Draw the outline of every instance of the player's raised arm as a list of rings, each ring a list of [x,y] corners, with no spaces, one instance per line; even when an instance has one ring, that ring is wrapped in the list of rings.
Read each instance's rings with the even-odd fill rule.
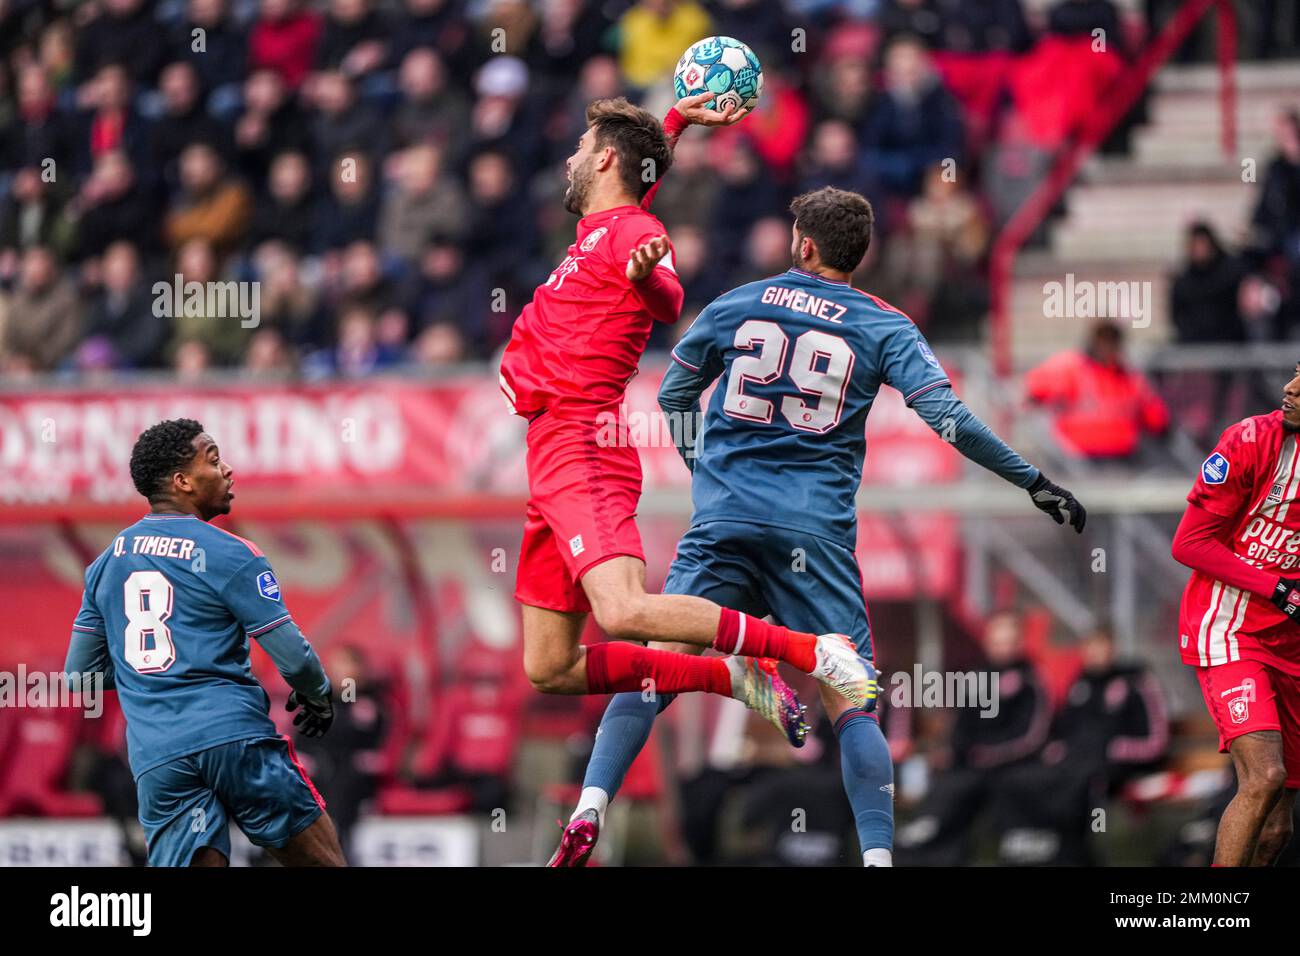
[[[730,104],[720,112],[709,105],[716,95],[708,92],[681,98],[665,115],[662,126],[670,149],[674,149],[683,132],[690,125],[709,127],[731,126],[737,123],[752,111],[752,107],[738,109]],[[663,177],[661,173],[640,204],[643,208],[649,210]]]
[[[946,375],[930,347],[916,327],[909,322],[894,334],[886,347],[886,365],[887,381],[902,392],[908,405],[941,437],[950,442],[967,458],[1028,492],[1035,506],[1059,524],[1069,523],[1076,532],[1082,532],[1086,521],[1086,510],[1069,491],[1054,483],[1007,445],[956,396]]]

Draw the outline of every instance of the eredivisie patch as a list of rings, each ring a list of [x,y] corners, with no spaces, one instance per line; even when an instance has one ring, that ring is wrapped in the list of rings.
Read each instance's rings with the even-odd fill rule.
[[[273,573],[268,570],[260,574],[257,579],[257,587],[260,594],[266,598],[275,601],[281,600],[281,590],[277,580]]]
[[[1224,483],[1229,475],[1230,463],[1222,453],[1214,452],[1204,462],[1201,468],[1201,476],[1205,483],[1211,485],[1219,485]]]

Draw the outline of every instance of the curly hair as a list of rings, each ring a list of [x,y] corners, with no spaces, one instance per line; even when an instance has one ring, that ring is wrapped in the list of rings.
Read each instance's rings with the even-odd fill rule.
[[[142,432],[134,445],[130,460],[130,472],[133,483],[139,493],[151,501],[163,496],[165,484],[173,474],[184,469],[195,456],[194,439],[205,430],[200,423],[190,418],[161,421]]]
[[[790,211],[795,215],[795,225],[800,237],[811,238],[816,244],[821,261],[831,268],[850,273],[856,270],[869,246],[874,218],[873,210],[868,200],[859,194],[830,187],[798,195],[791,204]]]

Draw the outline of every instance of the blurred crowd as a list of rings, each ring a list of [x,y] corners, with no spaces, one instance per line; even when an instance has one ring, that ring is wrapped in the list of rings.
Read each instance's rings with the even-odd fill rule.
[[[593,98],[625,94],[660,112],[668,108],[672,66],[691,41],[717,32],[746,40],[764,63],[763,108],[734,130],[688,133],[655,206],[675,240],[689,317],[721,290],[788,266],[787,202],[796,192],[830,183],[860,189],[878,204],[879,237],[864,268],[871,287],[903,307],[937,340],[975,335],[986,311],[985,258],[990,236],[1017,206],[1131,52],[1131,32],[1109,0],[1061,0],[1026,11],[1019,0],[712,0],[471,0],[8,0],[0,5],[0,367],[8,374],[170,368],[183,377],[227,367],[313,376],[354,375],[405,363],[433,366],[492,356],[520,309],[571,240],[573,221],[560,207],[564,164]],[[221,313],[220,303],[188,300],[180,310],[159,299],[154,284],[258,282],[257,326]],[[1296,157],[1268,180],[1293,213]],[[1101,55],[1092,49],[1097,28],[1113,39]]]
[[[1300,110],[1293,108],[1279,113],[1274,122],[1274,154],[1259,172],[1256,200],[1249,220],[1235,236],[1221,237],[1209,223],[1198,221],[1189,225],[1185,234],[1185,261],[1172,282],[1171,315],[1176,340],[1183,343],[1236,343],[1300,339]]]
[[[1123,326],[1111,318],[1095,322],[1079,347],[1060,352],[1028,371],[1024,379],[1025,399],[1050,415],[1057,445],[1065,455],[1095,463],[1143,464],[1156,458],[1160,438],[1169,436],[1170,417],[1166,397],[1183,405],[1180,426],[1201,446],[1211,445],[1226,422],[1274,405],[1281,382],[1245,370],[1199,371],[1179,376],[1161,375],[1153,382],[1126,357]],[[1169,278],[1169,316],[1174,344],[1234,346],[1300,340],[1300,110],[1288,107],[1274,118],[1272,156],[1261,169],[1249,215],[1230,236],[1222,236],[1208,221],[1194,220],[1186,227],[1183,260]]]

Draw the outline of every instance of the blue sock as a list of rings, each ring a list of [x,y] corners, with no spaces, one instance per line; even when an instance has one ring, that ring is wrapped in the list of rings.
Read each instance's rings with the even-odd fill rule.
[[[894,824],[893,813],[893,767],[887,743],[875,717],[854,708],[841,715],[833,728],[840,744],[842,775],[845,789],[854,813],[861,852],[876,848],[892,850]]]
[[[660,694],[647,702],[638,692],[625,692],[614,695],[601,721],[583,781],[583,789],[594,787],[604,791],[611,799],[621,786],[627,771],[649,738],[655,717],[669,704],[675,695]]]

